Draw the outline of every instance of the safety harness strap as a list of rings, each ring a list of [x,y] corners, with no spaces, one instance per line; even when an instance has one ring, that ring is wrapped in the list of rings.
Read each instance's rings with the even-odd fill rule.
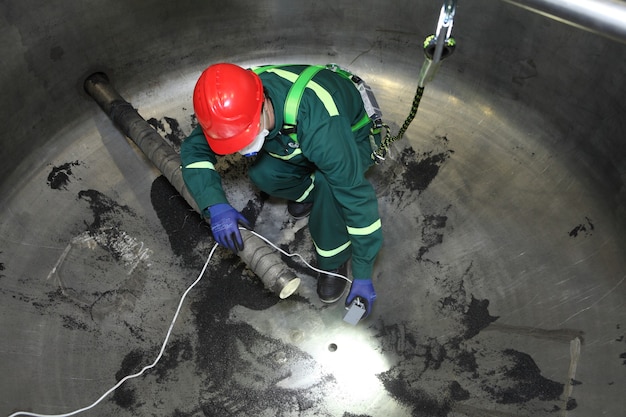
[[[300,74],[289,90],[285,103],[284,116],[284,124],[288,127],[293,127],[294,131],[290,136],[297,142],[296,124],[296,120],[299,107],[305,89],[312,79],[323,67],[319,66],[309,66]],[[328,113],[332,115],[333,110],[331,109]],[[328,109],[326,103],[324,103],[327,108]]]
[[[311,79],[320,71],[329,67],[326,66],[309,66],[298,75],[281,69],[286,65],[270,65],[254,68],[253,70],[257,75],[266,72],[271,72],[293,83],[289,90],[285,101],[284,112],[284,124],[281,133],[288,134],[294,142],[298,143],[297,136],[297,115],[302,97],[306,88],[311,88],[323,103],[330,116],[339,115],[338,110],[332,96],[322,87]],[[369,124],[371,120],[366,113],[360,120],[351,127],[352,133]],[[341,70],[336,72],[345,78],[352,81],[352,75],[345,70]]]

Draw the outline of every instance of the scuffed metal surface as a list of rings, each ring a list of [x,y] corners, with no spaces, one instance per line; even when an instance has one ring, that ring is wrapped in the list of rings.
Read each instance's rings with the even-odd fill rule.
[[[89,415],[230,416],[532,416],[617,415],[624,409],[626,293],[624,151],[623,47],[490,1],[461,4],[454,22],[459,47],[427,88],[415,122],[384,163],[369,173],[379,198],[385,239],[374,277],[379,296],[374,314],[355,328],[343,325],[343,305],[325,306],[316,299],[314,274],[296,260],[285,259],[303,280],[297,294],[280,302],[234,255],[219,249],[202,280],[187,298],[161,362],[145,376],[127,382]],[[43,413],[68,412],[88,404],[122,378],[155,359],[182,293],[199,273],[213,244],[209,228],[149,163],[76,88],[90,70],[107,70],[117,87],[176,151],[195,122],[189,103],[194,80],[201,69],[212,60],[233,60],[246,64],[277,62],[336,62],[356,70],[373,87],[393,130],[406,117],[419,64],[419,39],[431,30],[438,10],[423,2],[395,2],[380,10],[377,23],[357,11],[377,4],[349,1],[331,6],[315,3],[299,9],[276,2],[214,6],[152,2],[122,7],[110,4],[56,8],[33,2],[4,2],[0,7],[7,70],[1,74],[7,103],[3,105],[3,196],[0,202],[0,357],[0,414],[23,409]],[[255,229],[289,251],[314,259],[306,221],[290,219],[284,203],[258,193],[245,178],[248,161],[237,156],[219,162],[231,202],[253,222]],[[205,36],[206,27],[215,27],[221,36]]]

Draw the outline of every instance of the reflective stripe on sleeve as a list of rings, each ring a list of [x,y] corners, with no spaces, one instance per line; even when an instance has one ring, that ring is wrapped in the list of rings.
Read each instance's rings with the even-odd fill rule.
[[[283,160],[289,160],[298,155],[302,154],[302,153],[301,149],[297,148],[299,149],[293,150],[295,151],[288,155],[281,155],[273,153],[268,152],[272,157]]]
[[[208,169],[215,170],[215,168],[214,164],[208,161],[198,161],[185,166],[186,169]]]
[[[347,226],[347,230],[350,235],[355,235],[362,236],[371,234],[375,232],[381,228],[382,226],[380,218],[373,223],[369,226],[360,228],[351,227]]]

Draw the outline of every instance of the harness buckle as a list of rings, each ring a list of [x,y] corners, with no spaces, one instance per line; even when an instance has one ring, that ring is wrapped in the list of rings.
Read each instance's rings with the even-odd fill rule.
[[[296,134],[297,132],[297,126],[292,124],[284,124],[281,130],[280,131],[282,134],[287,135]]]

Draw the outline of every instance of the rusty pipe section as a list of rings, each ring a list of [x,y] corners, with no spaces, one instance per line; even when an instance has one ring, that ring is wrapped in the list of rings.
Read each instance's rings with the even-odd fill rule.
[[[91,96],[114,123],[143,152],[194,210],[201,212],[185,185],[180,168],[180,156],[146,120],[113,87],[105,73],[94,73],[84,80],[84,90]],[[282,299],[286,298],[295,292],[301,281],[292,270],[287,267],[275,250],[260,238],[248,230],[241,230],[245,248],[237,254],[261,280],[266,288],[278,295]]]
[[[570,25],[586,30],[626,44],[626,2],[619,0],[503,0],[506,2]]]

